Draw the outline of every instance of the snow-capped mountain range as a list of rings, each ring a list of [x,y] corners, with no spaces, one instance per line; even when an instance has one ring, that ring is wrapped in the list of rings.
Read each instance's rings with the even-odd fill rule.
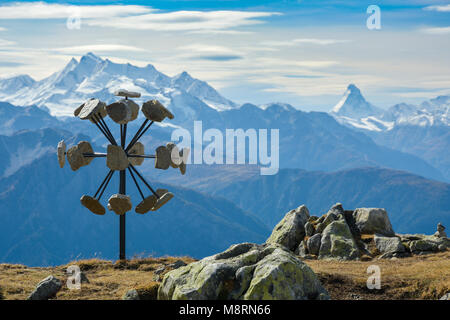
[[[210,108],[220,111],[234,108],[238,105],[223,97],[213,88],[205,82],[193,78],[186,72],[170,77],[156,70],[154,66],[149,64],[145,67],[137,67],[130,64],[118,64],[107,59],[103,59],[89,52],[78,61],[74,57],[63,69],[40,81],[36,81],[26,75],[22,75],[0,80],[0,101],[6,101],[16,105],[23,106],[34,105],[47,107],[53,115],[60,116],[72,115],[74,109],[88,99],[95,96],[108,103],[118,99],[112,93],[119,88],[140,92],[142,96],[136,101],[141,102],[151,99],[157,99],[174,111],[179,115],[193,116],[203,108]]]
[[[330,113],[336,120],[342,124],[359,129],[373,131],[387,131],[392,130],[395,126],[410,125],[423,127],[432,126],[450,126],[450,96],[440,96],[436,98],[425,101],[418,105],[402,103],[394,105],[386,110],[379,108],[366,101],[361,92],[354,84],[350,84],[347,89],[342,98],[335,106]]]
[[[118,99],[112,93],[119,88],[140,92],[142,96],[136,101],[141,103],[150,99],[157,99],[177,114],[177,122],[189,121],[206,117],[207,112],[222,111],[239,108],[238,104],[222,96],[206,82],[191,77],[187,72],[171,77],[157,70],[153,65],[149,64],[145,67],[139,67],[129,64],[119,64],[99,57],[91,52],[81,57],[79,61],[74,58],[61,70],[44,79],[36,81],[26,74],[0,80],[0,101],[5,101],[20,106],[35,105],[48,108],[53,116],[70,116],[75,108],[91,97],[96,97],[108,103]],[[440,96],[417,105],[401,103],[386,109],[379,108],[366,101],[361,92],[354,84],[350,84],[341,99],[329,113],[341,124],[364,131],[380,132],[392,130],[396,126],[409,125],[425,127],[430,126],[450,126],[450,96]],[[286,109],[292,108],[289,104],[276,103]],[[258,107],[264,109],[274,104],[265,104]]]

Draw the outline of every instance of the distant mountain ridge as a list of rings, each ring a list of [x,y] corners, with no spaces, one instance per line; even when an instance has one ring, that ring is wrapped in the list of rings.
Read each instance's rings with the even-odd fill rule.
[[[142,96],[141,100],[158,99],[179,115],[194,115],[199,108],[211,108],[217,110],[225,110],[237,107],[235,103],[223,97],[213,88],[205,82],[193,78],[186,72],[170,77],[158,71],[153,65],[149,64],[145,67],[139,67],[129,64],[119,64],[99,57],[91,52],[81,57],[80,61],[73,58],[63,69],[40,81],[35,81],[28,76],[22,75],[0,80],[0,101],[5,101],[22,106],[35,105],[48,107],[54,115],[71,115],[75,107],[94,96],[106,102],[111,102],[116,98],[113,94],[115,90],[122,88],[140,92]]]
[[[340,123],[361,130],[378,132],[391,130],[395,127],[400,126],[416,126],[420,127],[443,126],[450,126],[450,96],[441,96],[425,101],[418,105],[415,105],[403,103],[397,104],[385,110],[374,106],[364,98],[360,90],[354,84],[350,84],[339,102],[333,108],[330,112]]]

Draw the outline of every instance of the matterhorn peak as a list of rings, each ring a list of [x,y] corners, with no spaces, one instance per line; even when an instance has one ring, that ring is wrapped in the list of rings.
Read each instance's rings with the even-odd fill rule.
[[[340,101],[335,105],[331,112],[337,115],[351,118],[358,119],[369,116],[379,114],[380,110],[365,100],[359,88],[354,84],[349,84],[347,89]]]

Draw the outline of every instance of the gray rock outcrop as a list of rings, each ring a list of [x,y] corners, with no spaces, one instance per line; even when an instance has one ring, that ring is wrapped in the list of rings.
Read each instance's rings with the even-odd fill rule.
[[[328,225],[322,233],[321,242],[319,253],[319,258],[322,259],[353,260],[358,259],[360,255],[359,256],[359,251],[351,232],[344,219],[343,220],[335,221]]]
[[[353,215],[355,219],[355,223],[361,234],[374,234],[376,233],[391,237],[395,235],[391,224],[389,218],[385,209],[377,208],[359,208],[354,211]]]
[[[232,246],[223,252],[169,272],[164,277],[158,291],[158,300],[176,300],[180,299],[199,300],[223,299],[228,300],[262,300],[279,299],[294,300],[317,299],[329,299],[329,295],[322,285],[313,271],[303,262],[282,246],[271,244],[259,245],[248,243],[243,243]]]
[[[276,225],[266,243],[279,244],[284,246],[293,252],[296,250],[299,244],[305,236],[305,228],[304,226],[308,220],[310,215],[308,209],[304,204],[296,209],[289,211],[281,221]]]

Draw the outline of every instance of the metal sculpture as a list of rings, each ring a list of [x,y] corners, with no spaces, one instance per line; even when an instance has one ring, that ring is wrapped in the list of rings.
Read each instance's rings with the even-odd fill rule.
[[[119,259],[125,259],[125,214],[132,209],[132,203],[130,198],[126,193],[126,176],[127,170],[135,184],[142,200],[135,208],[136,213],[144,214],[150,211],[156,211],[173,198],[173,194],[164,189],[159,189],[155,191],[135,167],[141,165],[145,159],[155,159],[155,168],[165,170],[170,167],[179,169],[184,176],[186,169],[186,162],[190,149],[184,149],[180,151],[174,143],[169,143],[165,146],[157,147],[155,155],[145,155],[144,146],[139,140],[148,130],[154,122],[161,122],[166,118],[173,119],[174,115],[157,100],[151,100],[144,103],[141,108],[130,98],[139,98],[141,93],[131,92],[121,89],[113,94],[125,98],[108,105],[98,99],[93,98],[84,103],[74,111],[74,116],[84,120],[89,120],[96,126],[109,142],[106,153],[95,153],[89,141],[82,141],[67,150],[64,140],[58,143],[57,152],[58,161],[61,168],[64,167],[66,156],[72,170],[75,171],[90,164],[94,158],[106,158],[106,163],[109,171],[93,196],[83,195],[80,200],[81,204],[95,214],[104,215],[106,211],[104,207],[100,202],[102,196],[115,172],[119,170],[119,192],[109,198],[107,208],[120,216],[120,226]],[[139,109],[141,109],[145,119],[138,130],[126,146],[127,126],[128,122],[138,119]],[[106,115],[110,117],[114,122],[120,125],[120,145],[115,139],[105,120]],[[145,197],[138,180],[142,182],[149,190],[151,194]]]

